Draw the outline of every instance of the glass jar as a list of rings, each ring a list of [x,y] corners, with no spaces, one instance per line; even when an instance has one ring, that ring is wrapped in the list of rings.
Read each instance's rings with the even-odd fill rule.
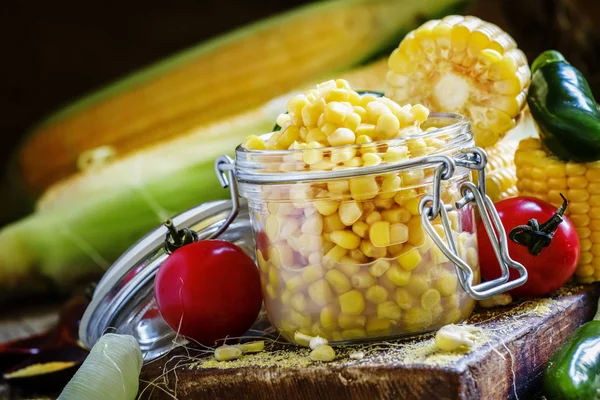
[[[323,337],[334,343],[362,340],[382,339],[435,330],[444,325],[464,321],[472,312],[476,299],[488,297],[524,283],[527,277],[524,267],[508,258],[505,236],[491,202],[485,195],[485,152],[475,147],[468,120],[460,115],[432,113],[422,128],[426,133],[391,140],[345,146],[303,150],[259,151],[237,147],[235,164],[225,156],[217,160],[217,170],[230,173],[229,180],[221,174],[222,184],[232,183],[232,197],[236,198],[236,190],[247,199],[252,228],[255,236],[257,262],[260,269],[265,306],[272,324],[288,340],[294,342],[294,332]],[[478,205],[488,232],[493,232],[492,223],[499,234],[490,236],[498,254],[503,273],[502,277],[492,282],[480,283],[473,202]],[[352,159],[370,153],[373,165],[355,167]],[[518,280],[508,282],[508,267],[516,268],[521,276]],[[480,171],[478,188],[470,182],[471,169]],[[272,133],[260,137],[266,141]]]

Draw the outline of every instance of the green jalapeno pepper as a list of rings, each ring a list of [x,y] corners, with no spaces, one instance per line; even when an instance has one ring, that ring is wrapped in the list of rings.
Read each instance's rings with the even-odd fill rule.
[[[550,49],[537,57],[532,65],[532,80],[528,91],[527,100],[532,116],[537,126],[541,140],[552,153],[561,159],[579,162],[590,162],[600,160],[600,109],[585,78],[577,69],[567,62],[559,52]]]
[[[549,400],[595,400],[600,399],[600,302],[599,308],[593,320],[579,327],[551,357],[545,368],[543,386],[545,397]]]

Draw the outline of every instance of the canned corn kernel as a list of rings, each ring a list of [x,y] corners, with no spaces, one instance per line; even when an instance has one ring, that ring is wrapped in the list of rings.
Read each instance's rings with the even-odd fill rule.
[[[305,149],[291,150],[254,151],[239,147],[236,156],[239,193],[247,198],[254,232],[262,237],[256,250],[262,281],[265,305],[272,323],[286,339],[293,341],[295,332],[324,337],[332,342],[340,342],[399,336],[433,330],[446,324],[460,322],[471,314],[475,301],[460,286],[455,266],[435,244],[423,229],[419,205],[423,197],[432,193],[436,165],[419,165],[383,173],[355,173],[365,167],[330,168],[323,179],[307,179],[314,165],[302,161]],[[455,156],[473,144],[471,132],[462,125],[450,129],[430,130],[418,136],[370,143],[318,148],[318,159],[342,167],[345,159],[357,154],[374,154],[384,161],[387,154],[404,154],[409,161],[413,158],[410,149],[414,140],[438,144],[419,149],[418,157],[433,155]],[[477,247],[472,206],[448,212],[452,235],[456,242],[458,255],[474,272],[475,284],[479,282]],[[453,177],[442,182],[441,198],[445,204],[454,204],[462,198],[459,186],[470,179],[470,170],[458,168]],[[425,125],[443,128],[456,122],[452,118],[432,117]],[[431,221],[436,232],[443,238],[446,234],[439,216]],[[273,134],[260,137],[266,144]],[[286,182],[278,182],[280,173],[286,176]],[[259,176],[264,178],[264,184],[256,181]],[[346,176],[338,177],[343,170]]]

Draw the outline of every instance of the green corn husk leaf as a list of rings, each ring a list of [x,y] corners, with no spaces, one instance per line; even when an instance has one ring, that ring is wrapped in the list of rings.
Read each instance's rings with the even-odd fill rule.
[[[0,300],[35,292],[67,290],[79,281],[98,277],[128,248],[146,233],[161,224],[166,219],[206,201],[228,198],[229,191],[221,187],[214,172],[214,160],[221,154],[232,154],[234,149],[247,135],[268,132],[280,111],[285,108],[285,100],[278,99],[261,108],[213,125],[177,139],[134,154],[99,169],[81,174],[51,190],[41,201],[35,213],[0,230]]]

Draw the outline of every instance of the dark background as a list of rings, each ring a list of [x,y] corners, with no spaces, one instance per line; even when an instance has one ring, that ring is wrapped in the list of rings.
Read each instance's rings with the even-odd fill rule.
[[[20,1],[4,1],[0,10],[0,174],[4,175],[7,160],[25,133],[34,123],[61,106],[94,89],[148,64],[206,39],[266,16],[272,15],[308,1],[294,0],[182,0],[178,1],[136,0],[117,2],[91,2],[68,0],[48,2]],[[470,13],[496,23],[512,34],[531,61],[541,51],[548,48],[557,48],[586,74],[596,92],[600,91],[599,42],[598,26],[594,26],[594,21],[600,21],[600,0],[479,0],[469,9]]]

